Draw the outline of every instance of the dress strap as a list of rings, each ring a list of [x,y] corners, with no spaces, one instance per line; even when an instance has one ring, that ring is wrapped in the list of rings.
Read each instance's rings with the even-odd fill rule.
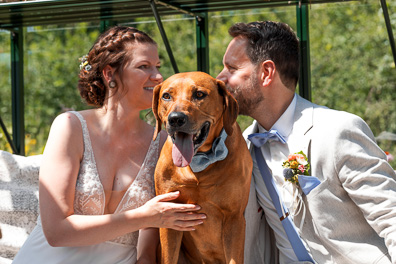
[[[84,156],[87,157],[88,157],[87,152],[90,152],[91,148],[92,149],[90,140],[89,135],[88,127],[87,126],[86,121],[82,115],[79,112],[75,111],[67,111],[70,113],[74,114],[80,121],[82,128],[83,135],[84,151]]]

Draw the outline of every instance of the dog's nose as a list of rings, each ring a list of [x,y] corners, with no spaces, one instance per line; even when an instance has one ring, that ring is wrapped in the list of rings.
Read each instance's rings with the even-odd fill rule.
[[[181,127],[186,124],[188,119],[187,115],[181,112],[171,112],[168,117],[168,121],[169,125],[176,128]]]

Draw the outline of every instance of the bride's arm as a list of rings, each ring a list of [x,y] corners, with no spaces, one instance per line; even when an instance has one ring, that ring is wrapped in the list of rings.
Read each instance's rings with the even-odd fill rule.
[[[137,264],[156,263],[156,259],[157,251],[159,244],[159,230],[156,228],[146,228],[148,229],[143,229],[139,231],[139,237],[137,249]]]
[[[172,193],[155,197],[143,206],[139,208],[118,214],[98,215],[75,215],[73,207],[76,182],[84,149],[83,144],[81,124],[77,117],[70,113],[65,113],[55,119],[46,145],[40,170],[39,190],[40,212],[44,233],[50,245],[55,246],[80,246],[97,244],[140,229],[151,227],[165,227],[183,231],[193,230],[192,226],[201,223],[200,214],[186,214],[183,212],[199,210],[199,206],[168,203],[180,194]]]

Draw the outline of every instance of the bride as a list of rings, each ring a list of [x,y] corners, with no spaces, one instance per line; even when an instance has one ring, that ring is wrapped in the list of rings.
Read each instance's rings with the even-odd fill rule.
[[[82,60],[78,87],[82,98],[95,108],[78,112],[73,111],[61,114],[53,122],[44,153],[40,171],[39,187],[40,214],[36,226],[15,258],[13,263],[47,264],[58,263],[156,263],[156,250],[159,242],[158,227],[170,228],[182,231],[193,231],[195,225],[201,224],[205,216],[196,212],[201,208],[197,205],[187,204],[178,204],[170,202],[178,197],[178,192],[155,196],[153,174],[160,150],[166,138],[165,132],[153,142],[154,128],[139,118],[140,111],[151,107],[153,87],[163,81],[159,71],[160,63],[156,43],[147,34],[134,28],[117,26],[110,29],[100,36],[87,55]]]

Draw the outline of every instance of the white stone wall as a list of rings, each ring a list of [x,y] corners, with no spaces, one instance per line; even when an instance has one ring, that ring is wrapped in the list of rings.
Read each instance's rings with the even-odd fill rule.
[[[2,235],[0,239],[0,264],[6,264],[10,263],[36,224],[39,209],[38,200],[38,186],[39,168],[41,160],[41,155],[32,156],[26,157],[12,154],[8,152],[0,150],[0,227]]]

